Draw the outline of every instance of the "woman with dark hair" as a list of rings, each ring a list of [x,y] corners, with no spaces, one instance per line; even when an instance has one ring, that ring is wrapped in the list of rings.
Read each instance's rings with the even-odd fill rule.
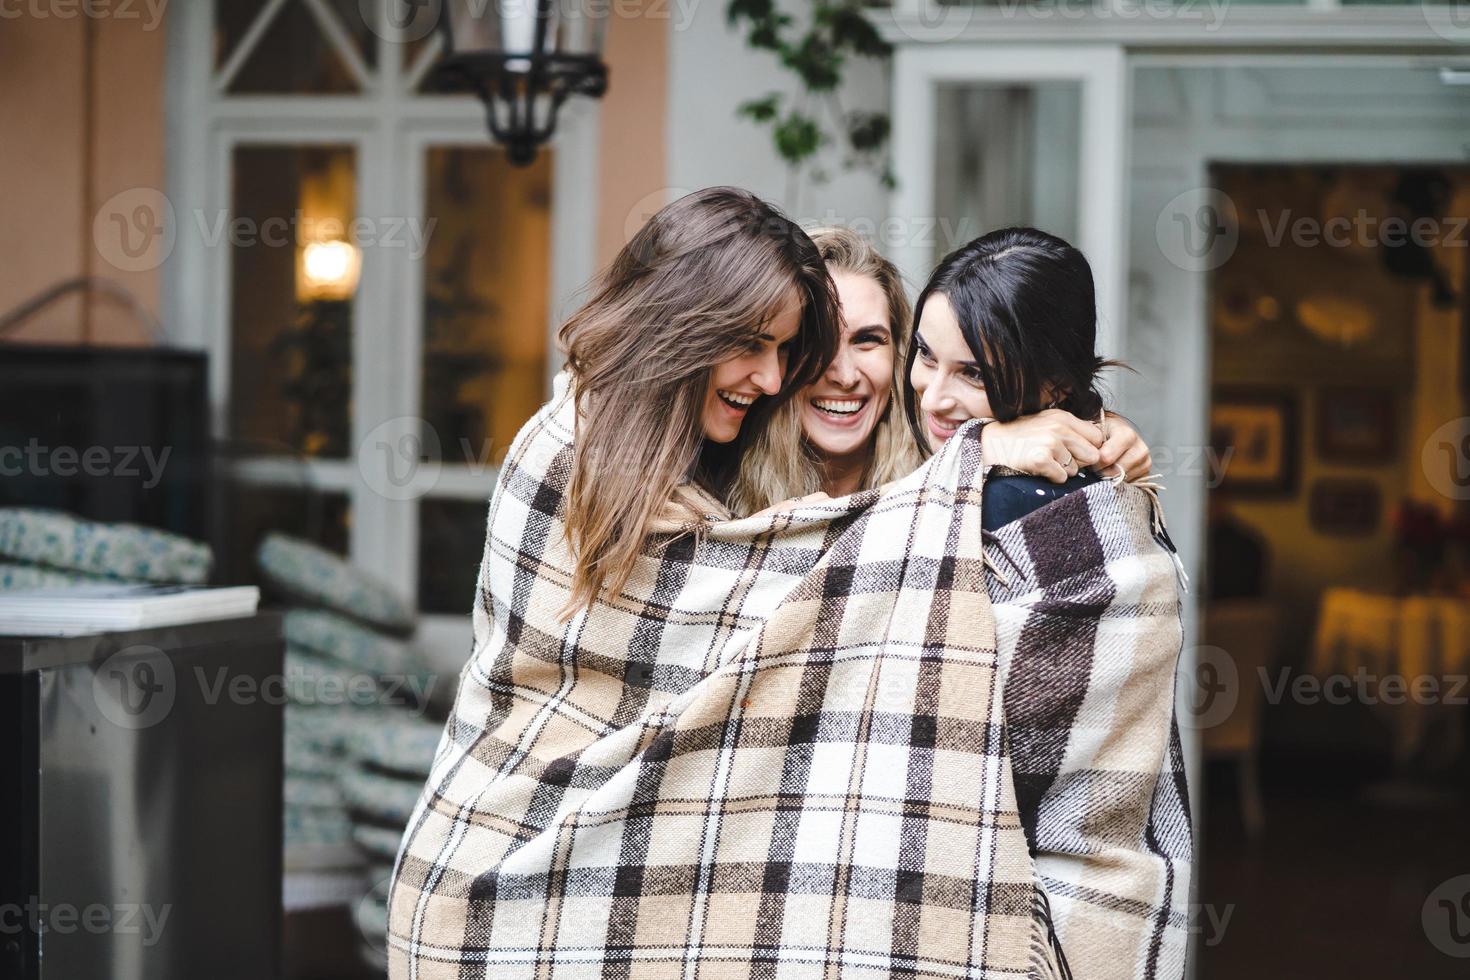
[[[1004,713],[1017,806],[1035,862],[1051,938],[1060,964],[1081,978],[1179,977],[1183,972],[1192,847],[1188,795],[1174,709],[1174,675],[1182,641],[1174,548],[1167,535],[1155,483],[1102,480],[1084,466],[1095,450],[1085,434],[1104,417],[1097,373],[1112,363],[1096,355],[1096,306],[1091,269],[1081,252],[1055,236],[1030,228],[1007,228],[980,237],[944,258],[918,299],[905,405],[908,422],[925,453],[938,451],[973,419],[1009,421],[1033,413],[1055,426],[1054,457],[1036,462],[1040,478],[993,468],[985,477],[981,519],[994,564],[988,584],[1004,681]]]
[[[1096,355],[1096,301],[1090,266],[1081,252],[1055,236],[1030,228],[1007,228],[982,236],[947,256],[934,272],[915,305],[916,334],[908,352],[905,408],[910,428],[925,454],[946,440],[968,419],[985,418],[1005,422],[1035,414],[1060,436],[1047,446],[1056,455],[1034,460],[1031,478],[1015,475],[991,487],[986,503],[986,526],[990,530],[1100,478],[1086,467],[1097,457],[1088,430],[1106,422],[1102,397],[1096,386],[1100,370],[1118,364]],[[1117,472],[1130,472],[1149,449],[1140,442],[1132,445],[1117,463]]]

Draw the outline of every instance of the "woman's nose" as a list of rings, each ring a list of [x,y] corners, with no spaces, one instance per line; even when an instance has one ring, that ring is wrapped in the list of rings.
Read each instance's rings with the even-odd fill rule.
[[[828,369],[826,378],[834,385],[844,388],[854,387],[858,382],[859,378],[854,360],[845,347],[840,350]]]
[[[940,413],[953,406],[953,399],[949,397],[947,385],[941,377],[933,377],[922,393],[920,401],[920,407],[923,411],[931,413]]]
[[[756,369],[751,376],[752,381],[760,391],[767,395],[773,396],[780,392],[784,375],[782,367],[782,359],[776,349],[770,348],[761,355]]]

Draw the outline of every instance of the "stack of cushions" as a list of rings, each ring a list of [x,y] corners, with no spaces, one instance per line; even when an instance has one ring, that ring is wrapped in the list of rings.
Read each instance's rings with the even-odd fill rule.
[[[214,557],[208,545],[172,533],[134,524],[92,522],[58,510],[37,508],[0,507],[0,590],[61,588],[81,584],[112,584],[129,583],[203,585],[207,582]]]
[[[413,808],[426,781],[444,726],[440,723],[400,712],[385,715],[380,726],[365,732],[347,748],[348,764],[342,771],[341,790],[352,825],[352,839],[366,866],[370,888],[357,904],[354,915],[364,941],[363,956],[370,965],[386,969],[385,949],[388,887],[400,841]]]
[[[360,924],[370,945],[381,949],[382,928],[371,919],[376,910],[385,913],[386,883],[407,818],[425,781],[443,723],[426,717],[427,706],[414,695],[432,690],[433,676],[415,650],[403,641],[416,627],[416,613],[383,582],[311,543],[273,533],[262,542],[256,558],[266,592],[286,604],[285,813],[285,864],[288,872],[354,871]],[[364,872],[368,888],[382,885],[362,897]]]

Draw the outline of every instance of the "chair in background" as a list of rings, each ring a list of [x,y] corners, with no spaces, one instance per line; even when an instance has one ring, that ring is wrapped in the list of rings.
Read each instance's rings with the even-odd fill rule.
[[[1253,839],[1259,838],[1264,828],[1264,810],[1260,791],[1258,758],[1261,735],[1261,721],[1265,690],[1260,680],[1260,668],[1268,669],[1275,664],[1281,618],[1280,608],[1269,600],[1251,599],[1218,599],[1207,602],[1204,618],[1203,643],[1226,651],[1236,668],[1238,697],[1233,711],[1218,724],[1205,729],[1202,734],[1206,758],[1230,760],[1236,764],[1241,812],[1247,834]]]

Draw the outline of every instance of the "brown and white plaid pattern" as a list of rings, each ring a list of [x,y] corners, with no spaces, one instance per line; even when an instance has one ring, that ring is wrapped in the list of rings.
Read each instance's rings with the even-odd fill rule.
[[[429,781],[408,827],[390,892],[388,960],[394,978],[624,978],[1047,977],[1056,971],[1044,924],[1044,901],[1012,773],[980,519],[981,473],[977,425],[908,478],[882,489],[780,515],[714,524],[699,534],[667,535],[652,544],[626,588],[561,622],[573,565],[560,522],[572,453],[573,404],[565,395],[538,412],[512,446],[492,502],[474,622],[474,649]],[[1129,882],[1056,871],[1074,905],[1103,895],[1102,914],[1175,926],[1172,909],[1131,903],[1135,868],[1118,866]],[[1083,847],[1112,838],[1078,815]],[[1074,913],[1063,927],[1084,942],[1098,933]],[[1063,758],[1047,792],[1071,781],[1070,759]]]
[[[1069,494],[989,535],[990,590],[996,621],[1012,773],[1019,808],[1067,963],[1078,980],[1179,978],[1185,974],[1192,853],[1191,823],[1184,764],[1174,707],[1174,678],[1182,640],[1176,558],[1166,536],[1152,533],[1156,495],[1105,480]]]

